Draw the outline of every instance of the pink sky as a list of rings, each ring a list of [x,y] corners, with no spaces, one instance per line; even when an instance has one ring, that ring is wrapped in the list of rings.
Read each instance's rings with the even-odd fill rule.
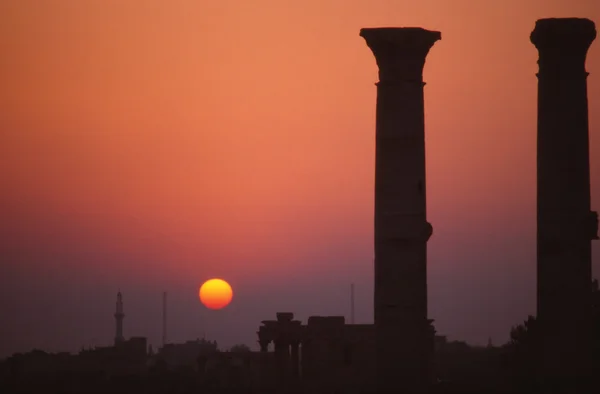
[[[114,333],[113,308],[118,287],[125,294],[125,336],[142,335],[159,345],[162,290],[170,292],[170,339],[177,342],[207,334],[227,347],[238,342],[254,344],[256,327],[279,311],[293,311],[304,321],[309,315],[349,314],[349,284],[357,283],[357,322],[372,322],[373,197],[376,63],[359,32],[361,27],[416,26],[442,31],[442,40],[431,49],[424,70],[427,159],[428,214],[435,231],[429,243],[429,306],[439,332],[453,338],[484,344],[490,335],[498,344],[507,340],[509,329],[535,311],[535,170],[537,51],[528,39],[537,18],[585,16],[600,24],[600,3],[594,0],[416,1],[341,0],[269,1],[58,0],[54,1],[12,0],[0,3],[0,158],[2,255],[0,320],[8,331],[0,348],[0,355],[38,347],[50,350],[77,350],[83,343],[110,344]],[[600,48],[595,41],[588,54],[592,208],[600,211]],[[206,313],[197,301],[197,288],[204,279],[220,275],[234,286],[234,303],[221,313]],[[598,242],[594,247],[594,273],[600,269]]]

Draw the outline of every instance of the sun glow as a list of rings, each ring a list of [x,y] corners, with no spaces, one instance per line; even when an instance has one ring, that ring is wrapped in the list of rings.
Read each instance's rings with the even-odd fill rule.
[[[225,281],[221,279],[210,279],[203,283],[199,290],[199,296],[200,300],[207,308],[217,310],[225,307],[232,301],[233,294],[231,286]]]

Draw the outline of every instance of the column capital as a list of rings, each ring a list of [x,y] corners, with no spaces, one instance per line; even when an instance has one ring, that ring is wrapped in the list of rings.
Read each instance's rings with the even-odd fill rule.
[[[372,50],[379,68],[379,78],[381,82],[394,82],[405,81],[422,82],[422,75],[426,57],[429,51],[436,41],[441,40],[441,33],[413,27],[397,28],[386,27],[384,28],[364,28],[360,30],[360,36],[364,38],[368,46]]]
[[[585,69],[585,61],[589,47],[596,37],[596,31],[594,22],[588,19],[580,18],[549,18],[538,20],[533,31],[530,36],[530,40],[538,50],[539,56],[538,64],[541,76],[548,73],[560,75],[564,79],[568,74],[575,75],[587,76]]]

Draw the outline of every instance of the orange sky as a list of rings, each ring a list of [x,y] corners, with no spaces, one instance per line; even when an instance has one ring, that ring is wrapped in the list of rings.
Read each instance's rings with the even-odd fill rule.
[[[482,343],[490,336],[505,341],[509,328],[534,311],[535,215],[536,50],[528,38],[537,18],[577,16],[600,20],[600,3],[594,0],[415,1],[271,0],[172,1],[152,0],[6,0],[0,3],[0,177],[3,192],[0,230],[4,235],[2,269],[7,308],[0,309],[0,321],[7,321],[10,311],[33,308],[41,302],[60,304],[75,293],[109,314],[92,327],[69,305],[42,320],[59,331],[60,322],[48,323],[56,313],[71,316],[71,331],[88,330],[105,342],[112,339],[111,311],[118,285],[124,291],[126,308],[153,311],[128,320],[130,335],[146,335],[157,342],[160,328],[144,328],[161,307],[146,295],[181,289],[182,299],[198,295],[196,286],[213,275],[228,279],[239,292],[223,324],[239,320],[245,332],[221,340],[252,342],[256,326],[279,308],[294,310],[303,318],[312,314],[348,314],[345,290],[351,281],[363,288],[357,317],[371,321],[375,87],[377,68],[372,54],[358,34],[361,27],[416,26],[442,31],[442,39],[430,51],[425,68],[428,213],[435,232],[429,243],[430,312],[443,334]],[[600,49],[596,41],[587,55],[593,209],[600,210]],[[83,334],[64,342],[39,333],[35,323],[12,314],[10,329],[18,346],[79,347]],[[85,282],[94,296],[87,300],[78,286]],[[600,268],[596,243],[595,272]],[[128,304],[133,293],[145,294]],[[7,345],[0,352],[16,350]]]

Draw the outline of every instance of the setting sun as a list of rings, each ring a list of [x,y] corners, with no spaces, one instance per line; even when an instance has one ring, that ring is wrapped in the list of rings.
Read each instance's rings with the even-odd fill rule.
[[[210,279],[203,283],[199,291],[199,296],[200,300],[207,308],[217,310],[225,307],[231,302],[233,294],[231,286],[225,281],[221,279]]]

